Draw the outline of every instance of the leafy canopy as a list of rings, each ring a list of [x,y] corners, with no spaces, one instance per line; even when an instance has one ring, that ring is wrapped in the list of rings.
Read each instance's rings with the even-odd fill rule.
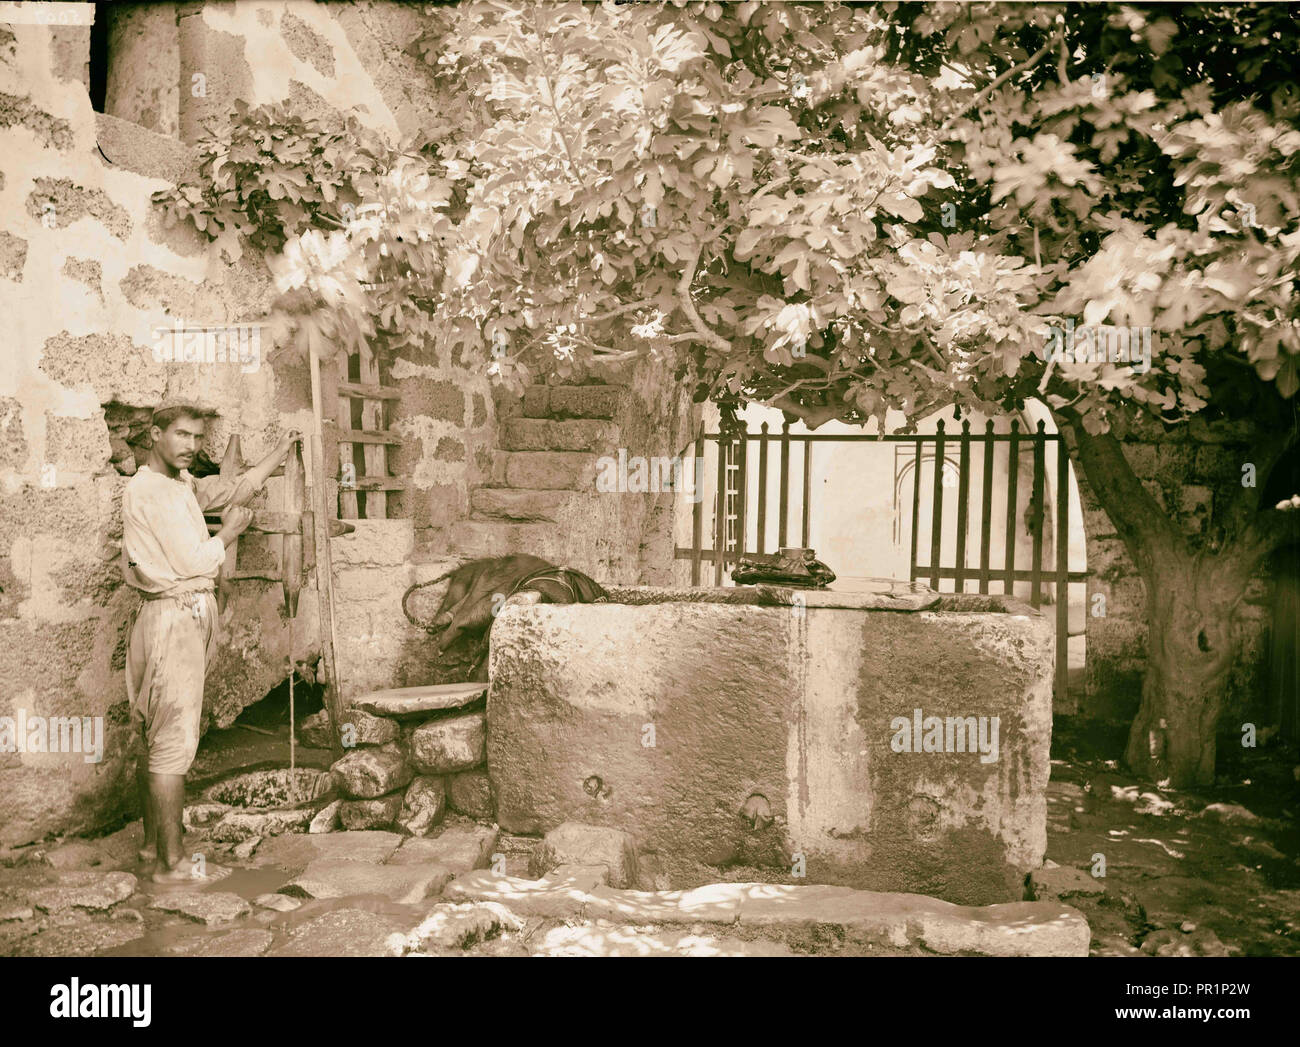
[[[293,345],[329,351],[364,339],[385,350],[476,353],[496,378],[516,386],[543,372],[571,373],[641,353],[667,355],[700,397],[732,394],[780,405],[816,425],[832,417],[855,421],[947,401],[993,411],[1039,394],[1099,433],[1133,411],[1175,422],[1201,411],[1243,414],[1266,388],[1289,400],[1300,386],[1300,333],[1295,284],[1300,235],[1297,21],[1290,5],[727,4],[675,1],[668,3],[463,4],[436,8],[421,50],[452,103],[433,140],[389,150],[357,127],[315,128],[275,110],[240,111],[224,137],[209,141],[204,180],[175,190],[169,205],[233,251],[236,233],[270,253],[284,293],[276,311]],[[1044,359],[1049,327],[1068,322],[1152,329],[1152,367]]]

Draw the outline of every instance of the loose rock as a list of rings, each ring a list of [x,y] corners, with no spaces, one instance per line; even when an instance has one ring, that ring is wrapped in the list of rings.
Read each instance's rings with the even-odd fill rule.
[[[443,779],[439,777],[416,777],[407,789],[397,821],[398,825],[415,836],[426,836],[442,820],[446,809],[446,795]]]
[[[533,854],[529,871],[537,878],[560,865],[605,865],[609,872],[609,884],[617,889],[634,886],[637,878],[637,860],[635,844],[630,834],[619,830],[567,821],[546,834],[541,845]]]
[[[494,816],[495,808],[489,776],[485,770],[469,770],[449,776],[446,780],[448,806],[453,810],[473,818],[488,820]]]
[[[363,748],[350,752],[332,766],[331,770],[344,794],[352,799],[372,799],[388,794],[409,784],[415,774],[405,760],[400,749],[395,744],[377,748]]]
[[[342,801],[336,800],[330,802],[315,815],[309,825],[308,830],[309,834],[316,834],[332,832],[339,828],[339,817]]]
[[[372,799],[343,801],[339,810],[339,819],[344,828],[348,830],[375,829],[391,825],[400,813],[404,795],[398,791],[389,795]]]
[[[410,735],[411,761],[421,774],[444,774],[469,769],[484,763],[486,759],[486,743],[485,720],[483,713],[477,712],[427,722],[413,729]]]

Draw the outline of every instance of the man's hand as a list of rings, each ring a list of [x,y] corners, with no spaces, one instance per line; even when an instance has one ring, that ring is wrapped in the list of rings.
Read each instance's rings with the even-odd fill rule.
[[[292,448],[293,444],[302,442],[303,437],[301,431],[294,429],[290,429],[281,439],[277,448],[277,458],[282,461],[286,458]]]
[[[222,527],[218,534],[224,544],[228,545],[251,525],[253,518],[253,510],[242,506],[230,506],[221,515]]]

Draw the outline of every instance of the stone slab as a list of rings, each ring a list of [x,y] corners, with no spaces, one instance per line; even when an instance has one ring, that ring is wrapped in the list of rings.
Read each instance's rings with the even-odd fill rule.
[[[209,831],[209,837],[215,842],[238,842],[256,837],[271,837],[291,833],[305,833],[316,812],[310,806],[299,809],[258,812],[233,811],[220,819]]]
[[[178,914],[209,927],[224,925],[250,913],[251,909],[247,901],[237,894],[230,892],[185,892],[181,893],[168,893],[155,898],[149,905],[149,909]]]
[[[658,924],[699,923],[732,924],[739,914],[744,892],[740,884],[718,883],[683,891],[643,891],[617,890],[611,887],[596,887],[591,890],[585,913],[590,917],[628,923]]]
[[[497,902],[517,914],[556,919],[583,917],[627,926],[689,924],[735,925],[754,935],[793,940],[819,940],[829,931],[842,940],[891,952],[904,951],[920,954],[1016,956],[1087,956],[1090,939],[1089,925],[1079,911],[1055,902],[1020,902],[971,907],[913,894],[870,892],[835,886],[743,883],[717,883],[686,891],[622,891],[599,885],[601,868],[561,867],[542,880],[532,881],[477,872],[459,878],[447,887],[445,895],[449,900]]]
[[[296,874],[316,859],[349,860],[380,865],[389,858],[402,842],[403,838],[399,833],[370,830],[366,831],[348,831],[315,835],[280,836],[264,841],[256,855],[256,867],[276,866]]]
[[[72,871],[61,874],[57,885],[38,889],[29,893],[29,902],[38,909],[51,914],[72,909],[103,911],[128,898],[135,892],[137,881],[136,876],[122,872]]]
[[[65,923],[47,925],[37,933],[24,937],[9,949],[10,954],[16,956],[90,956],[105,950],[116,948],[143,937],[147,931],[143,921],[96,917],[88,917]]]
[[[413,865],[430,864],[440,866],[458,875],[486,866],[496,846],[498,832],[491,827],[447,825],[436,837],[408,837],[388,860],[389,865]]]
[[[174,943],[162,950],[165,955],[174,956],[248,957],[264,955],[273,943],[273,934],[265,929],[246,928],[215,935],[195,935]]]
[[[916,949],[932,953],[1004,956],[1087,956],[1090,934],[1087,922],[1079,911],[1055,902],[1016,902],[977,907],[961,906],[921,895],[857,891],[850,888],[813,885],[741,884],[743,895],[740,906],[739,926],[760,931],[806,932],[825,926],[840,928],[847,940],[896,949]]]
[[[434,906],[422,921],[406,937],[404,948],[406,952],[465,948],[477,942],[486,940],[508,930],[515,931],[522,930],[524,922],[499,903],[444,903]]]
[[[398,934],[400,942],[410,927],[409,921],[360,909],[339,909],[305,922],[294,929],[289,941],[270,952],[274,956],[352,956],[371,957],[400,955],[400,947],[389,943],[393,936]]]
[[[482,697],[486,693],[487,685],[480,683],[454,683],[379,690],[351,699],[353,706],[376,716],[402,720],[419,720],[437,712],[461,708]]]
[[[415,904],[441,891],[453,875],[445,868],[432,865],[405,866],[373,865],[347,860],[318,859],[314,861],[295,878],[280,888],[280,892],[291,896],[326,899],[365,895],[382,895],[399,904]]]
[[[563,918],[579,914],[592,899],[591,892],[603,883],[607,871],[604,866],[583,868],[561,867],[540,880],[530,880],[478,871],[457,877],[443,892],[447,900],[497,902],[517,914],[550,918]]]
[[[564,925],[551,928],[528,943],[528,954],[536,956],[621,957],[660,956],[716,957],[786,957],[800,955],[783,942],[768,940],[747,941],[732,937],[710,935],[693,931],[635,927],[603,920],[572,926]]]

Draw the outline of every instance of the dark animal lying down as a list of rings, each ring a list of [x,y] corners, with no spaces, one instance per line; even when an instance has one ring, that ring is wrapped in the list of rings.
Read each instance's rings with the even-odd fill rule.
[[[525,554],[471,561],[431,581],[418,583],[407,590],[401,603],[407,619],[437,636],[437,649],[441,654],[463,636],[479,634],[482,639],[507,598],[519,592],[539,592],[542,602],[562,604],[601,602],[609,597],[604,589],[586,575],[572,569],[558,567],[538,557]],[[419,589],[434,586],[449,578],[451,582],[431,623],[419,622],[407,607],[410,596]]]

